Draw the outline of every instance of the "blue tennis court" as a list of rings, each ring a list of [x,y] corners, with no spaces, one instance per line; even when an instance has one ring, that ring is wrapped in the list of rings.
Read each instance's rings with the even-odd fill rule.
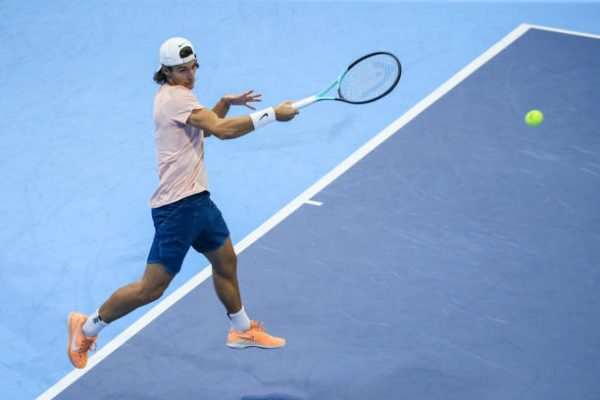
[[[599,211],[600,145],[598,135],[600,2],[401,1],[174,1],[82,2],[29,0],[0,3],[0,66],[0,139],[3,194],[0,198],[0,343],[0,386],[3,398],[12,399],[451,399],[598,399],[600,391]],[[229,350],[224,346],[229,322],[213,289],[207,260],[191,251],[164,298],[117,321],[104,330],[87,369],[74,371],[66,355],[66,316],[72,311],[93,312],[116,288],[141,277],[154,231],[147,203],[157,184],[152,121],[153,81],[161,41],[173,35],[192,39],[200,56],[196,94],[202,103],[211,106],[224,94],[254,89],[263,93],[266,106],[311,95],[353,59],[380,49],[397,54],[405,67],[399,86],[387,97],[370,105],[322,104],[309,107],[288,125],[271,125],[237,141],[206,141],[206,163],[212,196],[226,217],[238,254],[243,303],[252,317],[264,321],[269,332],[288,339],[284,350]],[[544,111],[544,123],[532,129],[522,119],[531,108]],[[248,112],[235,107],[231,116]]]
[[[391,399],[408,398],[465,399],[550,398],[593,399],[600,393],[600,343],[597,333],[600,326],[599,270],[600,138],[595,122],[600,86],[600,39],[533,28],[527,29],[505,48],[416,115],[363,158],[355,156],[350,167],[327,184],[240,253],[241,281],[245,282],[249,308],[269,321],[269,328],[288,339],[288,346],[280,351],[230,351],[223,346],[225,324],[209,284],[197,286],[63,390],[56,399],[169,399]],[[546,111],[548,119],[535,130],[524,125],[520,111],[536,106]]]

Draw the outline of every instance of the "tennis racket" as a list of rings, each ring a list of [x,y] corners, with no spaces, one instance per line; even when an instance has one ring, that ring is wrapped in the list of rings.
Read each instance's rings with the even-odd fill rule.
[[[291,104],[293,108],[298,109],[305,107],[316,102],[327,100],[334,100],[354,104],[363,104],[375,101],[389,94],[396,86],[400,79],[402,70],[400,62],[397,57],[388,52],[376,52],[364,56],[355,61],[346,68],[336,80],[317,94]],[[337,96],[327,95],[333,88],[337,88]]]

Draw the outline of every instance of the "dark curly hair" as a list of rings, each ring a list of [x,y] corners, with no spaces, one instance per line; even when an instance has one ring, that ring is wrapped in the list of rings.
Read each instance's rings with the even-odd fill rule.
[[[161,66],[161,68],[154,73],[153,80],[158,84],[163,84],[167,82],[167,77],[165,73],[164,72],[163,68],[167,68],[167,69],[171,70],[171,67],[167,67]]]

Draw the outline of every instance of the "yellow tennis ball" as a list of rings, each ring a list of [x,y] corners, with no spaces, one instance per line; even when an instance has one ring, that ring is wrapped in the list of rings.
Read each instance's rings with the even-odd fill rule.
[[[525,118],[525,122],[530,126],[537,126],[541,124],[544,118],[544,116],[542,112],[538,110],[531,110],[526,114]]]

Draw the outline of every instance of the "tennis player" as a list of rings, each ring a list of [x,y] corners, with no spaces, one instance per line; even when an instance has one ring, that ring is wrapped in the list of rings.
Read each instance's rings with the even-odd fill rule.
[[[214,287],[227,312],[231,324],[226,343],[231,348],[259,347],[264,348],[278,348],[285,345],[285,340],[268,334],[260,322],[250,320],[242,304],[237,277],[237,259],[230,237],[229,231],[220,211],[210,198],[204,162],[204,137],[215,136],[220,139],[233,139],[244,135],[274,121],[289,121],[298,114],[289,101],[245,116],[225,118],[231,105],[242,105],[255,110],[251,103],[261,101],[261,95],[250,90],[238,95],[225,95],[211,111],[200,104],[192,91],[198,66],[197,56],[192,43],[184,38],[177,37],[166,40],[160,48],[160,67],[153,77],[160,86],[155,96],[153,113],[158,164],[159,186],[150,201],[155,230],[155,235],[147,260],[145,272],[140,280],[118,289],[90,316],[73,311],[68,318],[69,334],[68,355],[75,368],[85,368],[89,352],[95,345],[99,332],[110,323],[138,308],[160,298],[174,277],[180,270],[184,258],[190,247],[205,255],[212,265]]]

